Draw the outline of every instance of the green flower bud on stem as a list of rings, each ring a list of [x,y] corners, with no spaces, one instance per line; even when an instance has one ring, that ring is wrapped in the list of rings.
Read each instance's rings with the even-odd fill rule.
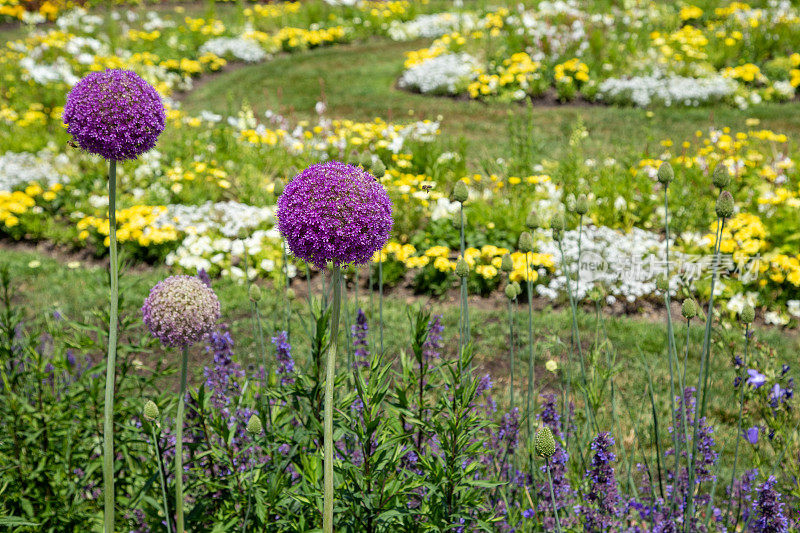
[[[672,167],[669,162],[665,161],[659,166],[657,174],[657,178],[659,182],[666,186],[674,179],[674,172]]]
[[[564,230],[566,226],[566,222],[563,213],[559,212],[554,215],[551,219],[550,223],[550,227],[556,232],[556,231],[560,232]]]
[[[553,456],[555,452],[555,442],[553,434],[549,427],[543,426],[536,432],[535,439],[535,451],[540,457],[549,458]]]
[[[532,230],[537,229],[542,227],[542,222],[541,218],[537,212],[532,211],[527,215],[525,224],[528,229]]]
[[[286,292],[286,296],[290,301],[296,299],[296,293],[293,288],[288,288]]]
[[[284,189],[284,185],[283,180],[278,180],[274,181],[273,194],[273,195],[277,197],[283,194]]]
[[[589,202],[587,196],[584,194],[580,194],[576,200],[575,208],[575,212],[580,215],[584,215],[588,212],[589,208]]]
[[[720,162],[716,166],[712,176],[712,182],[718,189],[723,189],[729,185],[731,180],[729,171],[727,167],[724,163]]]
[[[511,285],[514,289],[517,297],[518,296],[522,293],[522,291],[520,284],[517,281],[513,281],[511,284]]]
[[[522,232],[519,237],[518,246],[519,250],[524,253],[533,252],[533,240],[532,235],[528,232]]]
[[[382,178],[383,178],[386,172],[386,167],[381,159],[376,159],[376,161],[372,164],[371,168],[371,172],[373,176],[380,180]]]
[[[250,418],[247,424],[246,429],[247,433],[254,435],[258,435],[262,433],[263,429],[262,421],[258,416],[254,414]]]
[[[740,320],[745,324],[749,324],[753,322],[755,317],[755,309],[750,304],[745,305],[740,314]]]
[[[466,278],[469,274],[470,269],[468,264],[461,256],[457,262],[455,270],[456,275],[462,278]]]
[[[504,272],[510,272],[514,269],[512,257],[507,253],[502,257],[501,266],[501,270]]]
[[[718,197],[715,208],[716,214],[718,218],[729,218],[733,215],[734,209],[734,199],[729,191],[723,190]]]
[[[507,284],[505,288],[505,294],[509,300],[513,300],[517,297],[517,293],[516,290],[512,284]]]
[[[143,411],[143,415],[145,419],[151,421],[155,420],[159,417],[160,413],[158,406],[151,400],[147,400],[144,406]]]
[[[459,180],[455,185],[451,196],[452,200],[463,204],[468,198],[468,190],[466,185],[463,181]]]
[[[249,291],[249,299],[253,302],[259,302],[262,298],[262,293],[260,287],[255,284],[251,284]]]
[[[696,302],[692,298],[688,298],[682,303],[681,310],[682,316],[688,320],[690,320],[697,316],[698,311]]]

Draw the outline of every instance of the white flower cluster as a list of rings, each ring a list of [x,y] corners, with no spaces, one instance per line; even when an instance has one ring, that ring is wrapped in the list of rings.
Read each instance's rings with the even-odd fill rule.
[[[65,171],[70,162],[68,156],[64,154],[54,155],[50,150],[43,150],[36,154],[24,152],[20,153],[7,152],[0,156],[0,191],[11,191],[20,186],[26,185],[31,182],[40,182],[49,186],[58,183],[65,183],[69,181]]]
[[[236,237],[245,232],[274,221],[274,210],[270,207],[258,207],[231,201],[214,203],[209,201],[201,205],[190,205],[174,204],[167,206],[167,211],[154,221],[154,226],[159,227],[171,226],[180,232],[200,234],[219,233],[227,237]]]
[[[266,57],[266,53],[257,42],[251,39],[243,38],[229,38],[219,37],[205,42],[199,49],[199,54],[211,53],[220,57],[237,59],[246,62],[253,63],[263,61]]]
[[[572,275],[571,286],[574,295],[583,300],[595,285],[602,285],[609,294],[607,298],[609,305],[621,299],[631,302],[656,292],[656,277],[664,271],[665,245],[658,235],[636,228],[626,234],[607,227],[585,226],[582,230],[579,262],[578,229],[564,232],[563,247],[565,262]],[[560,250],[557,242],[549,239],[542,242],[537,251],[554,256],[557,265],[556,274],[547,285],[537,285],[538,294],[551,299],[567,294],[566,279],[563,273]],[[575,272],[579,264],[581,268],[580,286],[575,286]],[[679,254],[671,249],[670,260],[679,260]]]
[[[477,23],[477,17],[472,13],[444,12],[440,13],[420,15],[409,22],[392,21],[388,31],[389,37],[395,41],[407,41],[420,38],[436,38],[453,31],[466,32],[473,30]]]
[[[598,93],[598,99],[608,103],[625,105],[632,104],[641,107],[646,107],[654,103],[669,106],[673,105],[694,106],[719,101],[731,95],[736,91],[737,85],[735,81],[718,76],[713,76],[706,78],[694,78],[678,76],[637,76],[629,78],[609,78],[600,83]]]
[[[403,73],[398,82],[399,87],[407,89],[417,90],[422,93],[449,94],[456,94],[459,86],[464,85],[475,78],[475,72],[477,65],[477,60],[467,53],[459,53],[457,54],[446,54],[431,58],[410,68]]]

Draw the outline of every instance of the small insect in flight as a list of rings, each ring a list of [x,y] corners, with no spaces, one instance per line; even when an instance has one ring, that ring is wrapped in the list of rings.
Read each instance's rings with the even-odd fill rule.
[[[71,140],[67,141],[68,146],[72,147],[73,148],[79,148],[78,144],[77,143],[76,144],[74,140],[70,139]]]
[[[429,192],[433,189],[433,185],[425,184],[427,185],[422,185],[422,190],[426,191],[424,192]]]

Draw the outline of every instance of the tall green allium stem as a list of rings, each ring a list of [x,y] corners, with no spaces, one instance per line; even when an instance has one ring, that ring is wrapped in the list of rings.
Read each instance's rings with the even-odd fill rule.
[[[702,396],[705,400],[705,392],[704,387],[708,379],[708,373],[711,329],[714,311],[713,307],[715,283],[717,278],[721,238],[725,222],[725,218],[719,218],[715,235],[715,245],[713,261],[712,278],[710,286],[710,293],[704,337],[700,359],[700,367],[697,384],[692,443],[692,453],[689,459],[689,478],[687,503],[683,526],[685,532],[694,514],[694,498],[695,466],[698,443],[699,424],[704,415],[703,406],[698,405],[697,398]]]
[[[460,295],[461,299],[460,320],[460,350],[463,350],[465,346],[469,343],[470,333],[468,301],[467,281],[466,277],[460,277]],[[465,255],[465,222],[463,202],[460,202],[460,209],[459,213],[460,219],[460,257],[466,261]],[[470,358],[470,368],[472,363]]]
[[[118,262],[116,228],[116,161],[110,160],[109,165],[108,185],[109,189],[109,252],[110,298],[108,346],[104,407],[104,452],[103,467],[104,489],[104,533],[114,533],[115,517],[114,466],[114,448],[113,425],[115,376],[117,345],[118,323]]]
[[[182,352],[180,388],[180,394],[178,400],[178,409],[176,421],[175,467],[176,507],[176,529],[177,533],[184,533],[184,512],[183,489],[183,425],[187,377],[188,355],[188,347],[183,347]]]
[[[535,368],[533,340],[532,313],[532,284],[530,270],[530,259],[529,252],[525,252],[526,268],[526,279],[528,306],[528,341],[529,347],[528,370],[528,383],[526,407],[526,413],[528,433],[528,440],[533,439],[533,419],[532,415],[535,411]]]
[[[165,520],[167,525],[167,532],[172,533],[172,516],[170,515],[164,467],[162,459],[162,455],[155,427],[155,420],[151,424],[151,434],[156,451],[157,463],[159,474],[163,503],[165,516]]]
[[[513,320],[514,317],[512,300],[508,298],[508,310],[509,332],[509,354],[510,376],[510,408],[513,412],[515,406],[514,397],[514,387],[515,383],[514,374],[514,343]]]
[[[742,434],[742,422],[745,386],[745,371],[747,363],[748,355],[750,331],[749,330],[749,322],[745,326],[745,344],[744,357],[741,368],[739,385],[740,389],[740,407],[738,415],[735,451],[733,467],[729,489],[729,493],[732,500],[733,490],[733,486],[736,475],[739,447]],[[731,500],[729,500],[726,516],[730,515]]]
[[[335,361],[338,350],[338,326],[341,303],[341,273],[339,265],[334,265],[333,270],[333,298],[330,331],[330,343],[326,368],[325,398],[324,413],[324,495],[323,518],[323,533],[333,533],[333,508],[334,504],[333,483],[333,394],[335,375]]]
[[[286,244],[285,240],[282,240],[282,263],[284,274],[284,329],[287,333],[287,341],[291,343],[290,319],[291,315],[291,305],[288,296],[288,291],[290,282],[288,270],[288,255],[286,249]]]
[[[384,342],[383,319],[383,269],[384,253],[381,249],[380,254],[380,258],[378,271],[379,281],[379,339],[380,353],[383,354],[384,350]]]
[[[548,477],[548,482],[553,506],[553,510],[555,518],[557,531],[560,533],[561,529],[556,500],[554,494],[553,482],[549,464],[549,459],[545,458],[547,475]]]

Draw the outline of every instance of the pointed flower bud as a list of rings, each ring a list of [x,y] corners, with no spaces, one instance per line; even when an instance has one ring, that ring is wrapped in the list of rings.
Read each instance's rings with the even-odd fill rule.
[[[661,273],[656,280],[656,285],[657,289],[661,291],[665,291],[669,290],[669,281],[668,277]]]
[[[277,197],[283,194],[284,189],[284,185],[283,180],[276,180],[273,187],[273,194]]]
[[[722,161],[716,166],[712,176],[712,182],[718,189],[723,189],[729,185],[731,180],[729,171],[726,165]]]
[[[508,254],[503,255],[501,263],[501,270],[506,273],[513,271],[514,266],[513,261],[510,254],[506,253]]]
[[[144,406],[143,411],[143,415],[145,419],[151,421],[155,420],[159,417],[160,413],[158,406],[151,400],[147,400]]]
[[[537,229],[542,227],[542,221],[540,216],[536,211],[532,211],[527,215],[525,224],[528,229],[532,230]]]
[[[262,298],[262,293],[260,287],[254,283],[250,285],[249,294],[249,299],[253,302],[259,302]]]
[[[520,285],[517,281],[513,281],[511,284],[511,285],[514,289],[516,296],[519,296],[522,292],[521,286]]]
[[[513,300],[517,297],[517,293],[516,290],[512,284],[507,284],[505,288],[505,294],[509,300]]]
[[[681,307],[681,312],[683,317],[689,320],[697,316],[697,311],[698,311],[696,302],[691,298],[687,298],[683,303]]]
[[[386,171],[386,167],[382,160],[378,158],[372,164],[371,169],[371,173],[379,180],[384,177]]]
[[[734,209],[734,200],[730,192],[726,190],[723,190],[718,197],[715,208],[716,214],[718,218],[729,218],[733,215]]]
[[[287,298],[291,301],[295,299],[296,299],[296,293],[293,288],[289,288],[288,290],[287,288],[286,294]]]
[[[456,202],[463,203],[467,201],[468,197],[468,190],[466,185],[462,180],[458,180],[455,185],[451,196],[452,200]]]
[[[250,417],[245,430],[251,435],[258,435],[262,433],[263,429],[262,420],[255,414]]]
[[[518,246],[519,250],[524,253],[533,252],[533,240],[532,235],[528,232],[522,232],[519,237]]]
[[[460,256],[456,265],[455,271],[456,275],[462,278],[466,278],[469,274],[470,269],[468,263]]]
[[[536,433],[535,438],[535,451],[540,457],[549,458],[553,456],[555,452],[555,442],[553,434],[550,428],[546,426],[542,426]]]
[[[585,194],[581,194],[576,198],[575,208],[575,212],[580,215],[584,215],[588,212],[589,208],[589,203],[588,198]]]
[[[662,162],[658,169],[657,176],[658,181],[664,185],[668,185],[674,178],[674,172],[672,167],[669,162],[664,161],[666,162]]]
[[[550,225],[551,229],[555,231],[563,231],[566,226],[566,222],[564,216],[562,212],[558,212],[551,218]]]
[[[755,309],[750,304],[745,305],[740,314],[741,321],[745,324],[749,324],[753,322],[755,317]]]

